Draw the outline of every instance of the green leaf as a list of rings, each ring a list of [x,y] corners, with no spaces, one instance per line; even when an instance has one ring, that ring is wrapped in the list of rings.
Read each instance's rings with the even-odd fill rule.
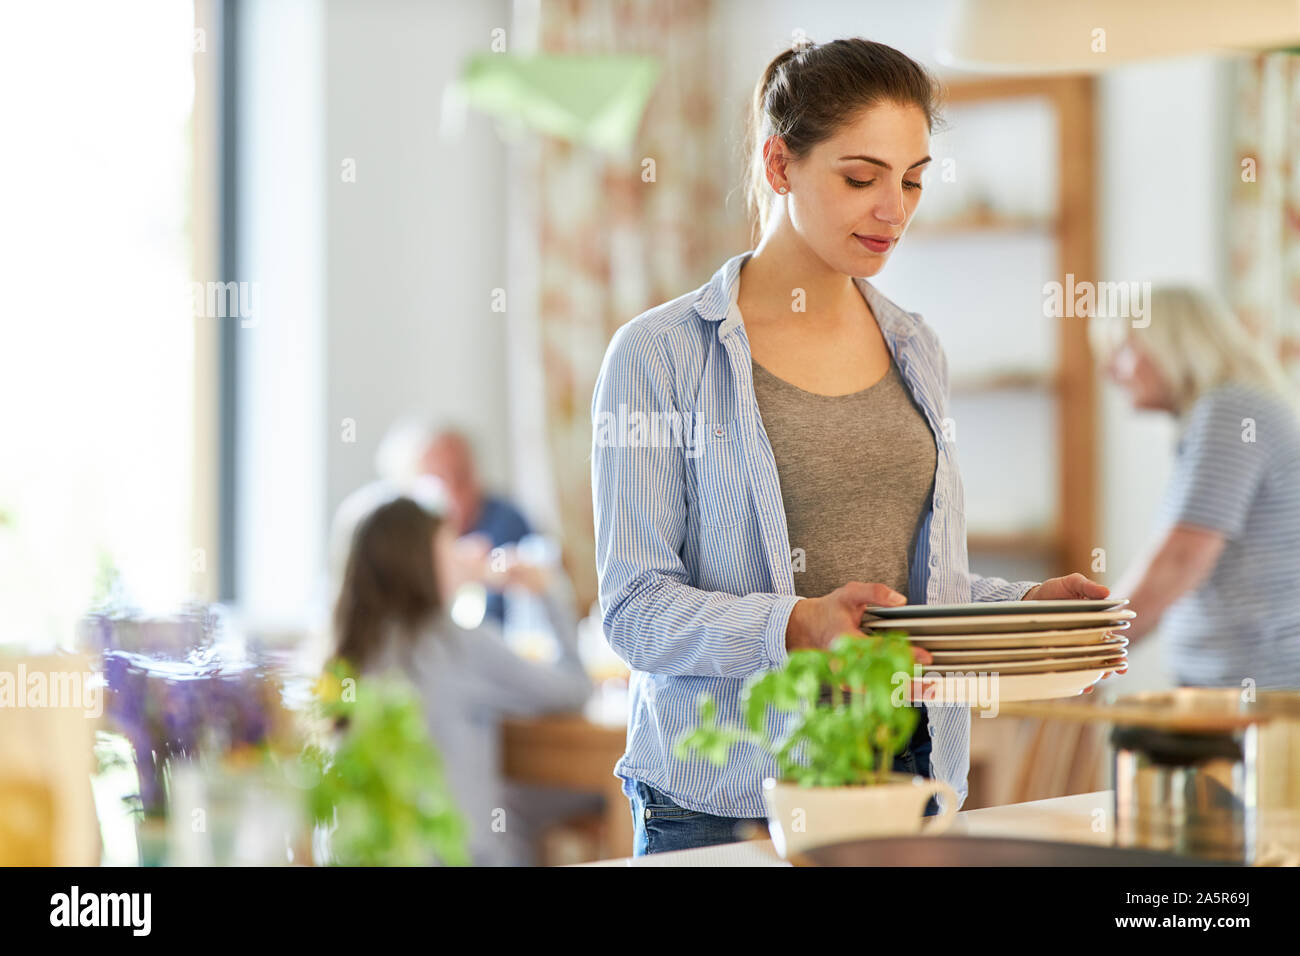
[[[910,644],[904,632],[892,631],[879,635],[844,634],[837,637],[827,651],[803,650],[790,653],[785,666],[748,679],[740,694],[742,726],[725,728],[716,726],[716,705],[712,698],[700,699],[700,726],[680,736],[673,753],[681,755],[698,754],[717,763],[724,763],[737,743],[751,743],[774,759],[780,779],[807,785],[831,786],[876,781],[889,769],[892,756],[907,746],[920,716],[916,706],[893,706],[894,676],[897,672],[911,673],[913,657]],[[821,688],[829,684],[836,690],[832,704],[820,703]]]

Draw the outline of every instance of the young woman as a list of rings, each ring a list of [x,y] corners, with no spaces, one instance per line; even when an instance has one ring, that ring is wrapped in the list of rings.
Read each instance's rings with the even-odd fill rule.
[[[740,820],[764,817],[761,782],[775,767],[750,748],[737,748],[725,768],[671,756],[676,738],[695,723],[698,696],[712,692],[722,721],[740,721],[739,694],[745,677],[783,664],[790,649],[826,647],[840,633],[856,631],[869,605],[1107,596],[1108,590],[1078,574],[1037,584],[976,576],[967,570],[963,493],[951,444],[943,436],[948,387],[946,358],[930,326],[885,298],[865,278],[879,273],[899,242],[920,199],[939,87],[920,65],[890,47],[856,38],[786,50],[768,65],[753,94],[750,197],[762,236],[758,247],[727,260],[706,285],[637,317],[617,332],[608,349],[592,401],[595,420],[683,422],[688,443],[632,440],[598,427],[593,447],[593,487],[600,596],[607,639],[633,670],[627,751],[616,767],[634,812],[637,854],[728,842]],[[944,779],[964,798],[969,758],[969,709],[931,706],[896,768]]]
[[[1139,614],[1126,634],[1134,643],[1159,626],[1174,681],[1179,685],[1240,686],[1248,679],[1259,687],[1300,689],[1300,564],[1294,556],[1300,533],[1300,430],[1293,387],[1276,359],[1223,304],[1205,292],[1183,287],[1156,288],[1151,297],[1149,325],[1137,329],[1120,317],[1091,320],[1096,353],[1113,381],[1127,391],[1133,407],[1177,416],[1179,433],[1178,453],[1154,539],[1146,555],[1132,566],[1117,587]]]
[[[504,716],[578,710],[591,693],[591,684],[578,657],[572,606],[558,575],[548,584],[536,569],[520,566],[508,572],[509,582],[541,593],[562,652],[555,665],[530,662],[511,651],[492,621],[470,631],[455,625],[447,611],[460,584],[489,576],[485,553],[458,548],[452,526],[408,496],[380,497],[354,527],[335,611],[336,653],[363,674],[397,671],[411,680],[421,695],[432,740],[443,762],[449,787],[468,828],[471,856],[478,866],[533,863],[531,841],[540,825],[568,814],[599,810],[600,798],[558,790],[550,794],[508,785],[501,777],[500,722]]]

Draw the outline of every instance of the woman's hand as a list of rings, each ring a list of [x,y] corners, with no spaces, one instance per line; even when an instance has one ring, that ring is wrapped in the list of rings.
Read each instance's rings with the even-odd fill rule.
[[[1041,583],[1026,593],[1024,600],[1098,599],[1108,597],[1111,592],[1108,587],[1092,581],[1078,572],[1066,576],[1050,579]],[[1128,667],[1127,660],[1121,670],[1105,672],[1103,680],[1115,675],[1126,674]],[[1085,688],[1084,693],[1089,694],[1093,692],[1095,685]]]
[[[796,603],[791,613],[786,634],[787,650],[806,649],[827,649],[834,639],[844,633],[861,633],[861,622],[864,611],[868,606],[899,605],[906,604],[906,597],[884,585],[876,583],[851,582],[822,597],[803,599]]]
[[[827,649],[835,638],[845,633],[867,636],[861,629],[862,616],[867,607],[907,604],[904,596],[882,584],[876,583],[851,582],[822,597],[802,599],[796,603],[791,613],[786,632],[786,646],[788,650],[807,649]],[[924,694],[920,680],[913,680],[909,699],[920,699],[924,696],[933,696],[932,685]],[[915,661],[922,664],[932,663],[933,659],[925,649],[913,646],[911,650]]]
[[[1127,658],[1120,669],[1113,671],[1106,671],[1102,676],[1100,680],[1105,680],[1117,675],[1121,676],[1127,673],[1128,667]],[[1095,684],[1089,686],[1084,689],[1084,694],[1092,694],[1097,685]]]
[[[1066,576],[1049,579],[1030,589],[1022,600],[1058,600],[1081,599],[1100,599],[1109,596],[1110,592],[1109,588],[1091,580],[1082,574],[1077,572]]]

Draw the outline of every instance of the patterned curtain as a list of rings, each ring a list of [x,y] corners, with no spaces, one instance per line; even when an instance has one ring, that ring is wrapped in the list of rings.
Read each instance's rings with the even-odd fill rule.
[[[565,563],[583,609],[595,599],[594,533],[590,489],[591,397],[604,352],[614,329],[646,310],[705,283],[723,259],[747,247],[742,204],[733,196],[729,213],[725,207],[741,173],[732,138],[737,124],[719,114],[717,93],[721,78],[714,0],[543,0],[538,10],[536,50],[542,53],[591,54],[627,53],[656,56],[662,68],[631,155],[618,157],[542,135],[517,148],[514,170],[528,201],[511,205],[512,229],[521,228],[515,261],[528,275],[528,334],[512,336],[511,348],[531,353],[512,363],[522,374],[511,382],[525,393],[512,401],[512,418],[527,418],[546,439],[538,443],[514,422],[515,476],[521,499],[550,518],[560,534]],[[540,382],[527,369],[541,362]],[[550,501],[537,502],[538,488]]]
[[[1230,270],[1229,297],[1244,321],[1259,334],[1276,343],[1294,378],[1300,365],[1300,165],[1295,154],[1300,141],[1300,56],[1276,51],[1241,60],[1235,67],[1234,139],[1237,163],[1229,216]]]

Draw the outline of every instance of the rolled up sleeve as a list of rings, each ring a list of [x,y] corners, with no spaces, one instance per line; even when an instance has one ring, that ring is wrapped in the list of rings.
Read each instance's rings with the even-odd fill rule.
[[[767,593],[736,595],[693,587],[681,556],[688,525],[685,449],[673,445],[642,442],[633,447],[618,427],[635,415],[681,416],[674,394],[672,373],[660,340],[635,321],[619,329],[606,352],[593,397],[592,486],[599,596],[605,633],[613,650],[633,669],[657,674],[740,677],[781,666],[786,660],[785,631],[797,597]]]
[[[982,576],[972,572],[970,576],[971,582],[971,601],[976,602],[1011,600],[1021,600],[1029,590],[1036,586],[1039,582],[1025,581],[1010,582],[1000,577]]]

